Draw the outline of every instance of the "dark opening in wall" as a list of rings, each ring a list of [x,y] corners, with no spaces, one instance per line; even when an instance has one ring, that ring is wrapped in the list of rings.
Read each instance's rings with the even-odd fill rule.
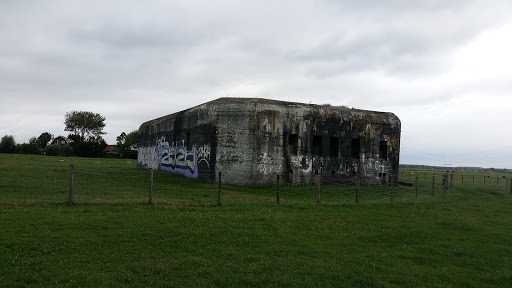
[[[314,135],[313,140],[312,154],[318,156],[322,156],[322,136],[315,136]]]
[[[351,157],[354,158],[359,159],[360,157],[360,139],[352,139],[351,148]]]
[[[338,157],[339,155],[339,138],[337,137],[330,137],[330,141],[329,154],[330,157]]]
[[[388,159],[387,152],[387,142],[385,141],[380,141],[379,148],[379,155],[380,159],[386,160]]]
[[[298,145],[298,134],[289,134],[288,141],[288,149],[290,154],[293,155],[297,155]]]

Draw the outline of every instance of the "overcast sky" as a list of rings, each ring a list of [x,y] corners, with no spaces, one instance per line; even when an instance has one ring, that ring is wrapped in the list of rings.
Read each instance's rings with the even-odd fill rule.
[[[70,134],[64,131],[64,114],[73,110],[98,112],[106,117],[105,139],[112,145],[120,133],[136,130],[143,122],[222,97],[255,97],[308,103],[337,105],[395,113],[402,121],[401,164],[418,164],[512,168],[512,132],[510,128],[512,105],[512,1],[445,1],[376,0],[342,1],[138,1],[33,1],[0,0],[0,136],[13,135],[17,143],[28,142],[29,138],[47,131],[56,136]]]

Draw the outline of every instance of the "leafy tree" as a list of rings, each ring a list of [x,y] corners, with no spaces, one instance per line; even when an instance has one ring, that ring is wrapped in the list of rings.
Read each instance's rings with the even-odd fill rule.
[[[65,130],[72,132],[68,137],[71,141],[71,149],[66,148],[63,152],[65,154],[73,153],[74,155],[82,157],[99,157],[103,156],[103,151],[107,145],[105,140],[100,136],[104,134],[103,130],[105,126],[105,117],[97,113],[82,111],[74,111],[66,113],[64,124],[66,125]]]
[[[37,137],[33,137],[29,139],[29,143],[17,144],[16,147],[15,151],[13,151],[13,153],[24,154],[41,154],[41,150],[37,141]]]
[[[71,134],[70,134],[66,137],[71,140],[71,143],[77,143],[82,141],[82,138],[81,140],[79,135]]]
[[[81,157],[99,157],[103,156],[103,152],[107,145],[105,141],[100,135],[96,137],[89,137],[84,141],[73,141],[71,146],[74,155]],[[79,137],[78,135],[75,136]]]
[[[103,130],[106,125],[105,122],[105,117],[97,113],[90,112],[86,111],[73,111],[66,113],[64,122],[65,126],[65,131],[70,131],[74,134],[79,136],[81,141],[85,141],[89,137],[98,137],[104,134]]]
[[[116,138],[117,142],[118,149],[122,149],[120,148],[124,145],[126,138],[126,134],[127,133],[123,132]]]
[[[49,144],[53,137],[49,132],[43,132],[37,139],[37,141],[39,145],[39,147],[43,149]]]
[[[14,153],[16,149],[16,144],[13,136],[11,135],[7,135],[3,137],[2,138],[0,142],[0,153]]]
[[[41,152],[41,150],[39,144],[38,139],[39,138],[33,137],[29,139],[29,141],[27,149],[27,154],[40,154]]]
[[[139,134],[138,130],[135,130],[127,134],[123,131],[116,139],[119,152],[125,157],[127,157],[130,151],[130,146],[137,144],[139,139]]]
[[[139,131],[137,130],[135,130],[126,135],[126,138],[125,143],[128,147],[129,148],[130,146],[138,144],[139,140]]]

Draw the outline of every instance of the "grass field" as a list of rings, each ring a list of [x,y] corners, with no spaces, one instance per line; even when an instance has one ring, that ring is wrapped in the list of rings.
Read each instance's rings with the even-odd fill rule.
[[[462,185],[460,172],[454,176],[454,189],[445,193],[439,188],[440,174],[436,176],[436,190],[432,196],[432,171],[408,170],[401,174],[401,180],[413,182],[417,174],[420,185],[418,199],[413,188],[396,187],[394,201],[390,201],[388,192],[385,188],[361,190],[359,206],[354,201],[354,187],[322,187],[321,204],[316,203],[316,187],[283,187],[280,206],[275,203],[275,187],[249,188],[223,185],[222,206],[217,206],[217,186],[159,172],[154,175],[153,205],[148,205],[148,172],[134,168],[136,163],[118,159],[59,158],[54,157],[0,154],[0,287],[42,286],[47,287],[134,286],[239,287],[512,287],[512,198],[507,179],[476,172],[475,184],[471,184],[472,174],[466,174]],[[68,206],[69,164],[74,165],[75,173],[74,204]]]

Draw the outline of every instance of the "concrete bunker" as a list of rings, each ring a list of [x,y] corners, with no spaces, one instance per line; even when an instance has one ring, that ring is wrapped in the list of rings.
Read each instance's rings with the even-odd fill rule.
[[[370,184],[398,183],[398,174],[401,124],[399,119],[392,113],[379,112],[324,105],[317,105],[253,98],[221,98],[189,109],[143,123],[139,129],[140,135],[137,164],[138,168],[151,168],[209,181],[215,181],[219,171],[223,172],[223,182],[248,186],[259,185],[267,185],[275,182],[275,175],[280,173],[282,181],[290,183],[313,183],[319,173],[323,179],[339,182],[352,182],[357,175],[363,183]]]

